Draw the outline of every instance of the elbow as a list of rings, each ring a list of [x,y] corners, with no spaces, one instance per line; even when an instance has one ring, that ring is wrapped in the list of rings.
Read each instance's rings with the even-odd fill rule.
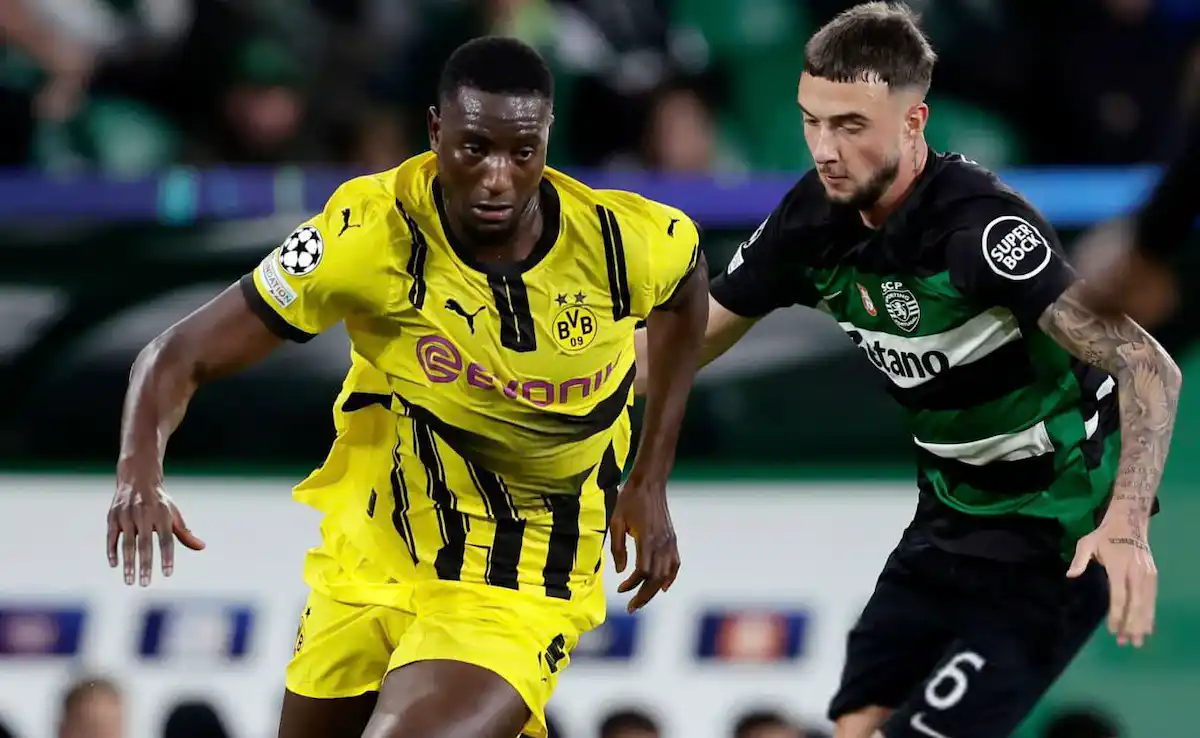
[[[139,352],[132,365],[130,372],[130,382],[139,377],[161,377],[165,375],[186,377],[190,383],[195,384],[199,382],[199,364],[188,348],[188,343],[174,326],[153,339]]]

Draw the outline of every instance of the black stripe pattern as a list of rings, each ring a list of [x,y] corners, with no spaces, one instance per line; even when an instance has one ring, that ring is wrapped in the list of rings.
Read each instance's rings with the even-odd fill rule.
[[[397,198],[395,202],[397,208],[405,221],[410,232],[411,240],[411,250],[406,269],[413,282],[409,294],[409,301],[419,311],[423,306],[427,289],[424,275],[429,248],[426,239],[416,222],[406,211],[401,201]]]
[[[923,449],[918,449],[919,463],[922,468],[936,469],[943,475],[951,488],[964,484],[981,491],[1002,494],[1019,495],[1049,489],[1055,479],[1055,461],[1053,452],[1032,457],[1009,461],[997,461],[981,466],[977,466],[956,460],[939,457]]]
[[[488,273],[488,281],[499,316],[501,327],[500,334],[501,344],[511,351],[523,353],[536,350],[537,345],[534,321],[531,310],[526,286],[520,274],[506,274]]]
[[[614,321],[619,321],[631,315],[631,295],[628,280],[626,260],[620,227],[613,212],[598,204],[596,208],[599,219],[605,249],[605,253]]]
[[[391,406],[391,395],[382,393],[352,392],[343,403],[342,408],[342,412],[352,412],[376,405],[389,410]]]
[[[689,265],[684,274],[678,282],[668,297],[655,306],[654,310],[669,310],[676,306],[684,289],[690,281],[695,272],[699,262],[700,250],[699,243],[693,249]]]
[[[427,480],[427,494],[434,503],[443,543],[433,564],[440,580],[460,580],[465,556],[467,530],[466,516],[457,510],[454,497],[446,482],[445,471],[436,446],[436,441],[432,431],[428,425],[414,421],[414,435],[418,458],[426,470]]]
[[[555,428],[545,427],[545,433],[554,433],[561,442],[568,443],[584,440],[612,427],[624,412],[628,411],[629,394],[635,379],[636,367],[632,366],[614,391],[583,416],[574,416],[563,413],[541,412],[542,423],[548,426],[547,420],[551,419],[559,425]],[[485,443],[470,431],[447,423],[422,406],[415,404],[396,394],[395,399],[404,412],[432,429],[455,453],[466,458],[472,456],[471,449]]]
[[[543,581],[547,596],[565,600],[572,599],[569,584],[570,576],[575,566],[580,536],[579,520],[581,509],[580,497],[576,495],[546,495],[542,499],[551,512],[552,523],[549,539],[548,553],[543,572]]]
[[[518,589],[518,572],[526,524],[519,516],[515,503],[502,478],[468,461],[466,466],[484,500],[486,510],[495,523],[496,532],[488,557],[485,580],[490,585],[513,589]]]
[[[1079,446],[1088,469],[1096,469],[1102,462],[1107,438],[1119,431],[1120,419],[1119,415],[1118,394],[1114,378],[1113,385],[1104,398],[1098,398],[1098,392],[1105,382],[1111,378],[1108,374],[1088,364],[1076,360],[1073,364],[1072,370],[1079,384],[1081,420],[1086,423],[1095,416],[1097,423],[1097,428],[1090,438],[1086,438]]]
[[[614,446],[610,443],[604,454],[600,463],[597,475],[597,485],[603,490],[605,509],[605,540],[607,541],[609,527],[619,493],[622,474],[621,466],[617,462]],[[602,549],[593,572],[596,573],[600,571],[604,558]]]
[[[393,526],[404,543],[414,565],[420,562],[416,551],[414,535],[408,513],[410,506],[409,494],[401,466],[400,443],[399,439],[393,449],[393,465],[390,478],[394,503],[392,517]]]

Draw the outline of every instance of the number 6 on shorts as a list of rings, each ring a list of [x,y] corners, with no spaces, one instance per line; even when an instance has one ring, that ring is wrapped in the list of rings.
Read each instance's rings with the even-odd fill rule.
[[[968,675],[959,664],[970,666],[974,672],[980,672],[986,663],[986,659],[972,651],[964,651],[955,655],[942,668],[937,671],[927,684],[925,691],[925,700],[933,708],[940,711],[949,709],[960,702],[968,690]]]

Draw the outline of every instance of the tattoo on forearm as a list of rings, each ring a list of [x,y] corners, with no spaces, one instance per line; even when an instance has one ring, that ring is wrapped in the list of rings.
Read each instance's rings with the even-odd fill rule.
[[[1144,330],[1128,318],[1106,319],[1095,314],[1080,300],[1081,282],[1070,288],[1044,312],[1039,322],[1040,328],[1076,357],[1108,372],[1117,381],[1122,439],[1121,455],[1113,499],[1129,506],[1129,521],[1138,541],[1144,544],[1145,520],[1151,511],[1167,456],[1176,415],[1180,385],[1179,372],[1171,358]],[[1112,539],[1124,543],[1126,539]]]
[[[1113,544],[1124,545],[1129,545],[1144,551],[1149,551],[1150,549],[1148,544],[1143,540],[1139,538],[1119,537],[1109,538],[1109,542]]]

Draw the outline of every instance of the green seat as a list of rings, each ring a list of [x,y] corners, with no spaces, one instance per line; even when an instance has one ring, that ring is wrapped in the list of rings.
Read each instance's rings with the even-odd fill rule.
[[[731,117],[742,132],[737,137],[746,144],[746,152],[752,169],[771,171],[800,171],[811,167],[811,162],[804,139],[802,121],[796,102],[796,93],[803,60],[802,47],[794,45],[775,47],[730,60],[729,70],[732,88],[732,102]]]
[[[35,158],[38,164],[49,171],[59,173],[81,169],[96,169],[106,174],[119,177],[134,177],[148,174],[174,163],[180,149],[180,135],[172,125],[150,108],[134,101],[116,98],[91,99],[73,120],[65,124],[43,124],[39,129],[35,146]]]
[[[674,23],[695,28],[704,36],[716,55],[734,57],[761,49],[791,44],[804,37],[809,23],[802,5],[790,0],[676,0],[674,12]]]
[[[950,99],[931,97],[929,101],[930,115],[926,130],[926,137],[933,149],[960,153],[990,169],[998,169],[1020,165],[1024,160],[1024,146],[1015,127],[1003,118],[988,111]]]

